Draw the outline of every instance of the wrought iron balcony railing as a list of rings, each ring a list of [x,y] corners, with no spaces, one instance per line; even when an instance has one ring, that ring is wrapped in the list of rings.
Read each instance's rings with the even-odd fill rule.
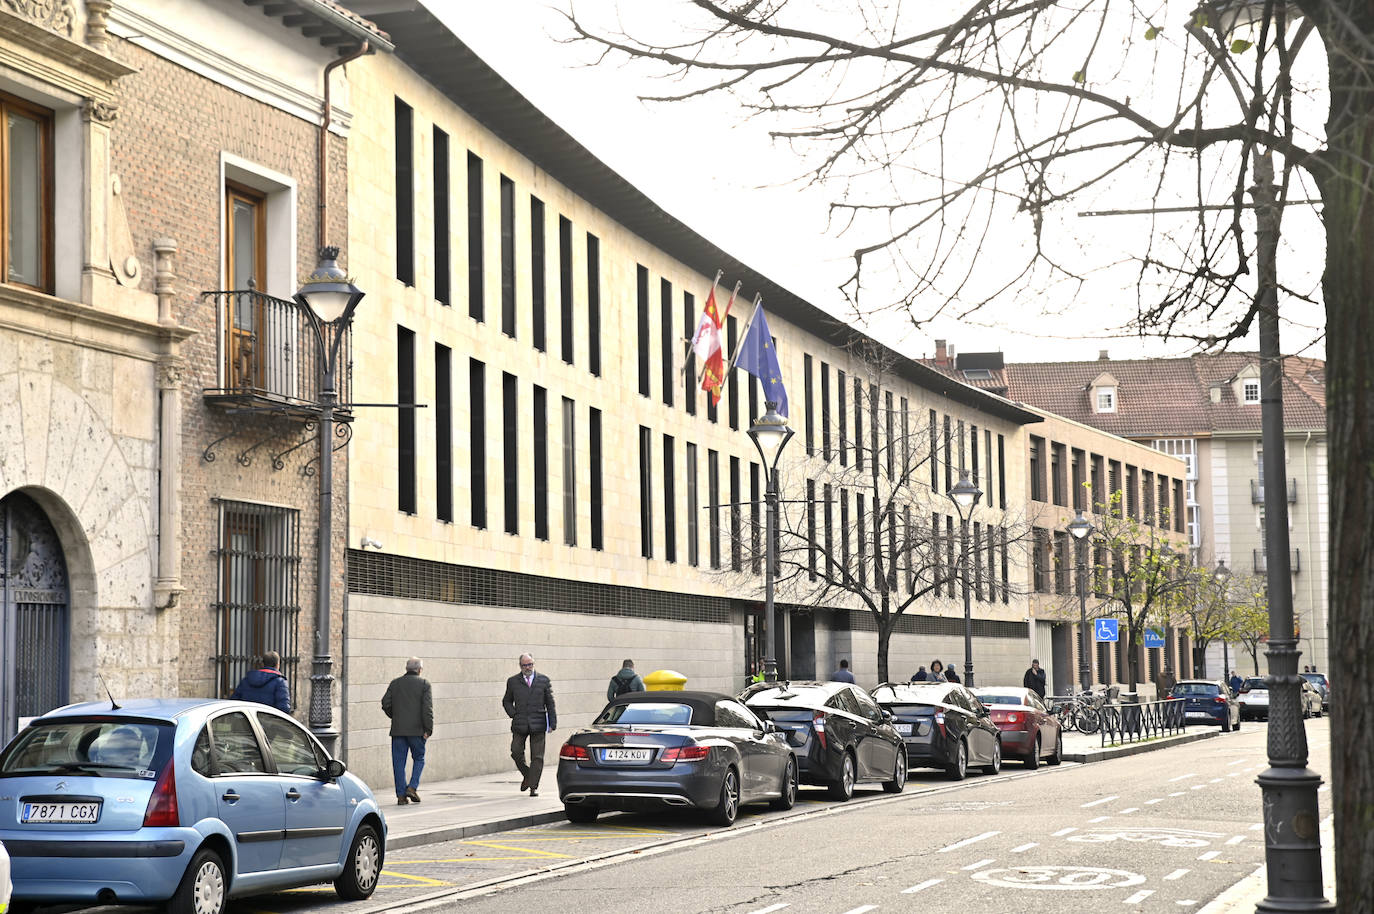
[[[1263,480],[1250,480],[1252,500],[1252,504],[1263,504],[1265,501],[1265,493]],[[1287,501],[1291,504],[1297,502],[1297,492],[1296,479],[1291,477],[1288,481]]]
[[[1266,550],[1256,548],[1253,552],[1253,570],[1255,574],[1267,574],[1267,559]],[[1290,554],[1290,573],[1295,574],[1300,573],[1300,549],[1291,549]]]

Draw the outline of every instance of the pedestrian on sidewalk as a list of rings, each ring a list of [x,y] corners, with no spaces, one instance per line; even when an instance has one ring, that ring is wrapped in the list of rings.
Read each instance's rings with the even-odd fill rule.
[[[391,720],[390,729],[394,784],[398,805],[421,802],[417,790],[425,763],[426,744],[433,731],[433,708],[431,684],[420,676],[424,664],[417,656],[407,659],[404,675],[391,681],[381,701],[382,710]],[[414,762],[408,781],[406,776],[407,754]]]
[[[961,680],[954,666],[950,666],[943,671],[946,681],[953,683],[961,683]]]
[[[856,683],[855,677],[849,669],[849,662],[846,658],[839,661],[839,668],[830,675],[830,680],[848,683]]]
[[[1243,678],[1238,675],[1237,671],[1233,670],[1232,669],[1228,684],[1233,693],[1238,693],[1244,684]]]
[[[274,707],[285,713],[291,713],[288,682],[280,671],[280,655],[275,651],[266,651],[260,659],[261,668],[250,671],[243,677],[231,695],[231,699],[257,702]]]
[[[925,666],[921,665],[916,673],[912,675],[911,682],[924,682],[928,680],[928,674]]]
[[[927,681],[938,682],[947,681],[944,671],[944,664],[938,659],[932,660],[927,675]]]
[[[633,692],[646,691],[643,679],[635,672],[633,660],[628,658],[623,661],[621,670],[611,678],[607,693],[608,702],[621,695]]]
[[[527,652],[519,656],[520,672],[508,678],[502,702],[504,710],[511,719],[511,756],[522,776],[521,791],[528,789],[531,797],[537,796],[543,766],[546,734],[555,730],[557,725],[555,702],[550,679],[546,675],[535,672],[533,656]],[[526,762],[526,741],[529,754]]]
[[[1023,687],[1035,692],[1039,699],[1043,700],[1046,693],[1046,673],[1040,666],[1038,659],[1033,659],[1030,666],[1023,676]]]

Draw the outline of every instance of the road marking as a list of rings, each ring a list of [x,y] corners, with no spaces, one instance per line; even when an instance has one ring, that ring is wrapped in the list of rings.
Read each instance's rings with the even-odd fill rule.
[[[954,843],[941,848],[938,852],[943,853],[949,852],[957,849],[998,835],[1001,832],[995,831],[990,831]]]
[[[1125,899],[1123,903],[1128,904],[1137,904],[1143,901],[1155,892],[1152,890],[1141,890]]]
[[[1205,861],[1212,860],[1220,855],[1220,851],[1214,851],[1216,850],[1203,853],[1197,859]]]
[[[1061,837],[1076,831],[1079,830],[1075,827],[1067,827],[1052,834],[1051,837]]]
[[[938,878],[934,878],[913,886],[902,891],[902,894],[913,894],[940,883],[944,880]]]
[[[1196,773],[1187,773],[1175,777],[1168,780],[1169,783],[1175,782],[1189,778],[1196,777]]]
[[[1131,807],[1119,811],[1118,814],[1121,815],[1129,814],[1134,812],[1139,811],[1139,807]]]
[[[772,914],[789,906],[789,903],[777,903],[750,913],[753,914]]]
[[[1186,907],[1196,905],[1198,902],[1195,900],[1187,899],[1189,900],[1177,900],[1176,903],[1177,905]]]
[[[1236,771],[1238,772],[1233,772],[1227,775],[1227,777],[1233,777],[1240,776],[1246,772],[1240,771]]]
[[[994,862],[994,858],[987,858],[962,867],[963,870],[968,871],[979,869]]]
[[[1228,763],[1228,767],[1240,764],[1246,763],[1247,759],[1238,759]]]
[[[1110,816],[1100,816],[1089,820],[1089,824],[1093,824],[1105,821],[1110,820]]]
[[[876,910],[878,906],[876,905],[863,905],[843,913],[845,914],[865,914],[865,912]]]
[[[1245,840],[1245,835],[1238,835],[1229,839],[1224,843],[1227,845],[1237,845]]]
[[[1171,792],[1168,797],[1176,797],[1185,795],[1183,791],[1176,792]]]
[[[1223,779],[1222,777],[1218,777],[1210,780],[1209,783],[1218,783],[1222,781]]]
[[[1034,842],[1029,842],[1011,850],[1012,853],[1020,853],[1038,846],[1038,843]]]
[[[1205,784],[1197,784],[1190,787],[1191,790],[1197,790],[1204,789],[1209,785]]]
[[[1319,793],[1326,792],[1330,790],[1330,784],[1326,784],[1321,787],[1316,791]]]
[[[1255,823],[1250,826],[1250,830],[1254,831],[1263,829],[1263,823],[1261,822],[1259,823]]]
[[[1146,805],[1153,805],[1158,803],[1163,802],[1163,798],[1154,798],[1146,801]]]
[[[1166,880],[1171,881],[1179,879],[1191,871],[1186,868],[1180,868],[1163,877]]]
[[[1093,801],[1081,804],[1080,808],[1090,808],[1110,802],[1114,800],[1119,799],[1119,795],[1112,795]]]

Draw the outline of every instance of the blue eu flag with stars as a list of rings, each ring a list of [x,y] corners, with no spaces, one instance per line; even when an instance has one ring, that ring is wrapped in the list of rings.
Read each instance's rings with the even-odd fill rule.
[[[774,343],[763,308],[760,304],[741,344],[735,364],[760,380],[765,402],[775,402],[778,413],[785,416],[789,415],[788,400]]]

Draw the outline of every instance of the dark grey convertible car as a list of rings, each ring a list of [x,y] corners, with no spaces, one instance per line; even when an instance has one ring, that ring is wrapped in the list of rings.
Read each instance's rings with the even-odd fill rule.
[[[741,804],[768,800],[777,809],[791,809],[797,796],[797,762],[785,736],[769,721],[763,721],[737,700],[724,694],[690,691],[628,693],[611,701],[589,728],[574,732],[560,750],[557,781],[567,817],[574,822],[592,822],[601,810],[648,810],[678,807],[708,811],[716,824],[733,824]]]

